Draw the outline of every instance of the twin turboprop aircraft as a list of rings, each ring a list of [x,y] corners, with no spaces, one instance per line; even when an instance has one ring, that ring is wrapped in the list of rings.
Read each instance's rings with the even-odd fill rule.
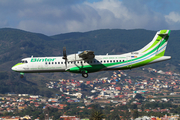
[[[32,73],[53,72],[64,72],[81,73],[84,78],[87,78],[89,73],[108,70],[121,70],[130,69],[150,64],[166,60],[171,59],[171,56],[164,56],[168,40],[170,34],[170,30],[161,30],[156,33],[156,34],[152,41],[144,47],[142,49],[135,51],[119,55],[97,55],[95,56],[93,51],[88,50],[80,52],[76,54],[66,55],[66,50],[64,47],[63,52],[63,56],[61,57],[34,57],[26,58],[22,59],[21,63],[15,64],[12,68],[13,71],[20,72],[22,78],[25,72],[26,73]]]

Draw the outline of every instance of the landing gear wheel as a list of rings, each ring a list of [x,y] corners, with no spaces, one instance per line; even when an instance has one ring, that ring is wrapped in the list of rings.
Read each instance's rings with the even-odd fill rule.
[[[85,73],[81,75],[85,78],[89,77],[88,76],[88,75],[89,74]]]
[[[85,78],[89,77],[88,76],[88,72],[87,74],[84,70],[82,73],[82,76]]]
[[[20,74],[20,78],[23,78],[24,77],[24,73],[21,72]]]
[[[24,76],[25,75],[20,75],[20,78],[23,78]]]

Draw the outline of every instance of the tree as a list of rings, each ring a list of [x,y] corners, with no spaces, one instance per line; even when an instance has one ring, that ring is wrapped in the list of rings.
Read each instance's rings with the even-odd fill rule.
[[[144,98],[141,94],[137,93],[135,97],[135,98],[140,99],[144,99]]]
[[[129,107],[132,109],[137,109],[137,105],[135,104],[133,104]]]
[[[133,118],[135,118],[133,119],[138,118],[139,114],[137,110],[136,109],[133,113]]]
[[[110,120],[120,120],[119,113],[119,111],[118,110],[114,110],[111,115],[110,118]]]
[[[90,117],[90,120],[101,120],[106,117],[105,116],[101,111],[93,111]]]

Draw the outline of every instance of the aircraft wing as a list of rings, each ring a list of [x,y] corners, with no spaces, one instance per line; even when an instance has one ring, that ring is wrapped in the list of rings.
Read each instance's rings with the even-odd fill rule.
[[[93,59],[95,57],[94,53],[95,52],[90,50],[87,50],[83,51],[78,53],[78,54],[80,58],[85,59]]]

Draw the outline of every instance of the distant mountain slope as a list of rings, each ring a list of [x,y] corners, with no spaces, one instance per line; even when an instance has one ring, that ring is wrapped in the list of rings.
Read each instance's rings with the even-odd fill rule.
[[[13,81],[13,76],[18,73],[14,74],[11,70],[11,67],[18,62],[23,58],[32,56],[61,56],[63,47],[66,47],[67,51],[67,54],[75,53],[79,51],[86,50],[93,50],[97,54],[107,54],[105,53],[114,54],[120,54],[140,49],[151,41],[157,31],[152,31],[140,29],[132,30],[112,29],[107,29],[91,31],[82,33],[80,32],[68,33],[51,36],[47,36],[42,34],[37,33],[33,33],[21,30],[8,28],[0,29],[0,72],[1,72],[0,77],[1,84],[7,80]],[[172,30],[170,36],[169,41],[165,55],[173,56],[171,60],[160,63],[158,63],[151,65],[155,68],[164,68],[164,64],[169,63],[176,67],[175,69],[180,70],[179,62],[180,56],[179,58],[180,35],[180,30]],[[36,83],[31,86],[37,86],[39,80],[45,79],[42,74],[33,74],[33,79],[29,75],[26,81],[20,83],[23,85],[31,85],[27,81],[32,81]],[[66,78],[72,74],[69,73],[59,73],[56,77]],[[92,73],[95,74],[88,79],[95,79],[97,75],[99,77],[103,75],[98,73]],[[52,78],[51,74],[46,75],[47,79]],[[1,77],[1,76],[8,75],[8,77]],[[75,74],[73,77],[77,77]],[[78,76],[81,77],[81,75]]]
[[[138,30],[129,30],[111,29],[113,30],[107,29],[103,29],[105,30],[98,30],[82,33],[73,33],[61,34],[53,36],[50,36],[53,38],[57,40],[59,40],[68,47],[73,48],[73,50],[83,50],[90,49],[95,51],[95,53],[100,54],[104,54],[108,52],[113,54],[122,53],[131,50],[136,50],[141,48],[143,44],[144,45],[147,44],[154,36],[156,32],[157,31]],[[114,52],[111,51],[114,50]],[[64,40],[61,39],[63,38]],[[66,39],[65,37],[66,35]]]

